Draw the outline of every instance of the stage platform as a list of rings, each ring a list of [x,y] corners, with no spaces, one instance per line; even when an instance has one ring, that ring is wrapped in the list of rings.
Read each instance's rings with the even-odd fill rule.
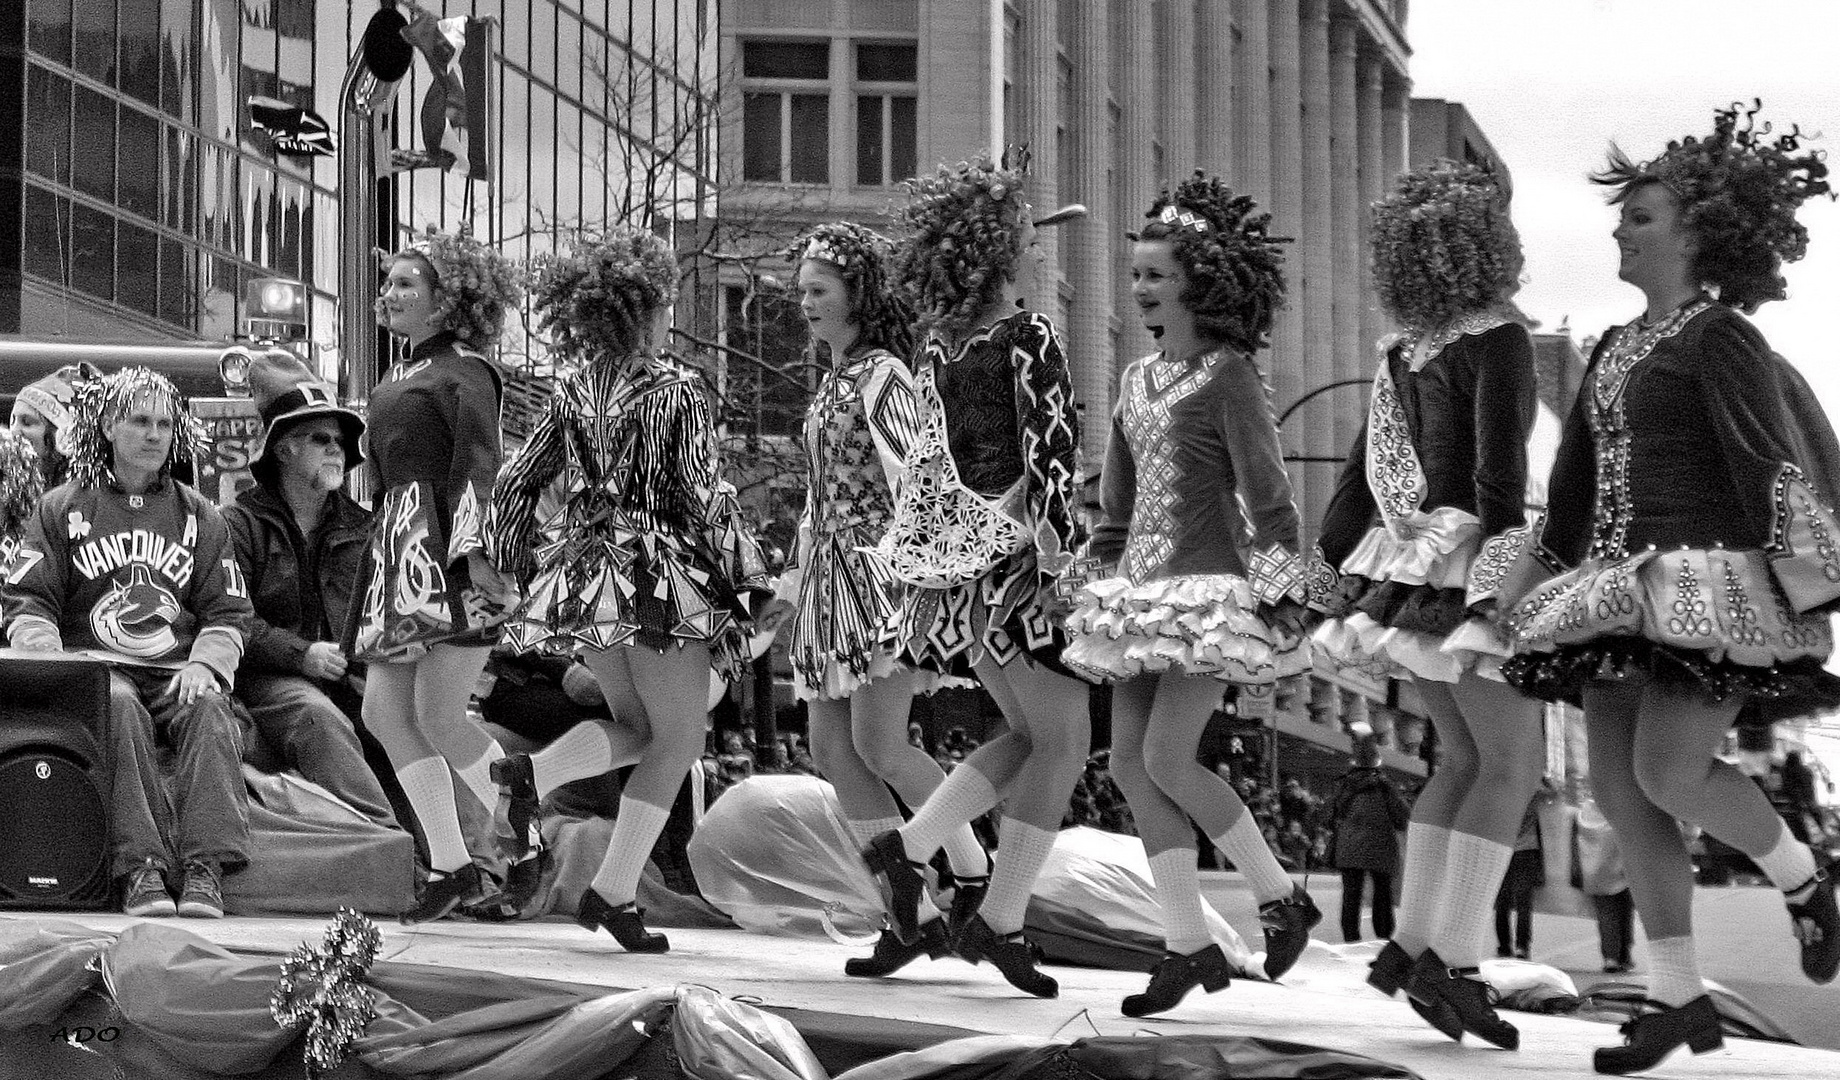
[[[411,928],[381,922],[384,944],[379,959],[623,988],[699,983],[729,995],[746,995],[767,1006],[811,1011],[805,1021],[834,1033],[839,1018],[868,1017],[941,1025],[971,1033],[1019,1034],[1072,1040],[1089,1035],[1238,1035],[1302,1042],[1365,1054],[1407,1066],[1429,1080],[1525,1076],[1556,1080],[1589,1078],[1591,1049],[1619,1041],[1614,1026],[1572,1019],[1513,1012],[1524,1039],[1519,1053],[1452,1043],[1429,1029],[1402,1003],[1383,999],[1360,983],[1374,945],[1333,946],[1315,942],[1282,986],[1242,980],[1214,995],[1195,994],[1173,1013],[1157,1019],[1132,1021],[1117,1012],[1122,996],[1142,989],[1145,976],[1123,972],[1053,966],[1062,994],[1052,1001],[1021,997],[988,965],[975,968],[955,959],[917,962],[897,978],[858,981],[840,976],[844,960],[862,950],[827,940],[773,937],[739,931],[670,929],[671,952],[652,956],[625,954],[605,935],[592,935],[569,922],[548,920],[502,926],[448,921]],[[1728,1038],[1725,1049],[1703,1057],[1677,1056],[1648,1076],[1745,1080],[1840,1077],[1840,1052]],[[281,954],[302,942],[317,942],[326,919],[231,918],[220,921],[160,920],[230,949]],[[1,920],[53,919],[116,932],[136,921],[120,915],[8,913]]]

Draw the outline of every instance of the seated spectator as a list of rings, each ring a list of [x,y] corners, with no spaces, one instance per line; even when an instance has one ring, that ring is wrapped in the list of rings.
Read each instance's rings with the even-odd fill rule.
[[[248,810],[241,768],[242,731],[227,698],[244,649],[245,629],[253,613],[227,528],[214,505],[170,475],[176,462],[194,457],[199,445],[194,422],[172,382],[146,369],[133,367],[83,386],[74,401],[70,481],[47,493],[30,519],[4,590],[4,628],[12,647],[38,651],[87,650],[111,653],[112,866],[125,885],[124,912],[137,916],[222,917],[222,875],[245,866],[249,852]],[[156,762],[156,738],[170,742],[178,756],[171,810]],[[182,885],[176,906],[169,887]]]
[[[236,692],[261,738],[248,740],[246,751],[253,759],[264,742],[288,765],[379,825],[398,826],[376,773],[367,762],[352,717],[361,713],[362,699],[352,682],[359,674],[340,646],[368,535],[370,515],[342,490],[347,473],[361,461],[362,418],[337,405],[331,392],[293,355],[277,350],[258,358],[250,373],[253,397],[266,429],[252,456],[251,470],[258,483],[242,492],[224,514],[255,609]]]
[[[38,455],[29,441],[10,432],[0,430],[0,577],[4,576],[18,550],[26,523],[36,512],[43,490],[42,478],[38,465]]]
[[[77,386],[101,376],[101,371],[87,363],[66,366],[22,388],[17,395],[9,421],[10,432],[28,442],[37,456],[37,464],[46,489],[62,484],[68,477],[68,456],[71,433],[71,410]]]

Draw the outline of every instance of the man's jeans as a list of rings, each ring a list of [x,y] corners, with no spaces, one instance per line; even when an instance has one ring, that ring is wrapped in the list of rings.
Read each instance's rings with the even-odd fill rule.
[[[384,827],[395,828],[399,825],[378,779],[367,762],[353,722],[319,686],[302,676],[265,672],[245,672],[239,675],[236,695],[252,719],[259,736],[249,739],[247,758],[260,769],[270,764],[294,767],[308,780],[323,787],[361,814]],[[280,755],[275,763],[269,752]]]
[[[176,870],[186,860],[214,861],[230,872],[246,864],[250,845],[246,791],[241,771],[242,731],[225,694],[209,690],[188,707],[162,698],[173,675],[171,671],[125,667],[110,669],[110,716],[113,745],[113,871],[118,877],[150,860],[164,870]],[[159,768],[157,741],[162,733],[177,753],[170,799]]]

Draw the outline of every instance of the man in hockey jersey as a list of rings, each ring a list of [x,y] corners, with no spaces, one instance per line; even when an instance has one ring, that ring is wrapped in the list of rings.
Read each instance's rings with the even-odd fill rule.
[[[222,916],[221,877],[248,861],[248,812],[241,772],[241,731],[226,698],[243,651],[244,629],[253,612],[227,529],[215,506],[170,475],[175,462],[193,456],[199,440],[176,388],[163,376],[135,367],[83,386],[76,398],[71,480],[46,493],[26,527],[4,588],[4,624],[9,643],[16,648],[48,651],[70,649],[111,654],[113,870],[124,879],[124,911],[131,915]],[[171,806],[156,764],[156,741],[161,738],[177,751]]]

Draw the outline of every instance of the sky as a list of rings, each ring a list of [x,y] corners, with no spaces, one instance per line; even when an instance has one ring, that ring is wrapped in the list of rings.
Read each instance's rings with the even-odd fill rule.
[[[1613,140],[1639,162],[1655,157],[1672,138],[1710,131],[1714,109],[1732,101],[1762,98],[1762,119],[1826,135],[1811,145],[1826,148],[1840,175],[1840,0],[1412,0],[1406,29],[1414,94],[1464,103],[1513,174],[1516,221],[1528,258],[1520,305],[1551,331],[1567,320],[1576,339],[1594,335],[1641,312],[1642,294],[1616,277],[1615,214],[1585,175],[1602,165]],[[1761,307],[1754,320],[1775,349],[1796,364],[1810,380],[1831,417],[1840,419],[1840,347],[1834,327],[1840,312],[1840,206],[1824,199],[1806,203],[1799,217],[1810,233],[1809,254],[1786,269],[1789,298]]]

